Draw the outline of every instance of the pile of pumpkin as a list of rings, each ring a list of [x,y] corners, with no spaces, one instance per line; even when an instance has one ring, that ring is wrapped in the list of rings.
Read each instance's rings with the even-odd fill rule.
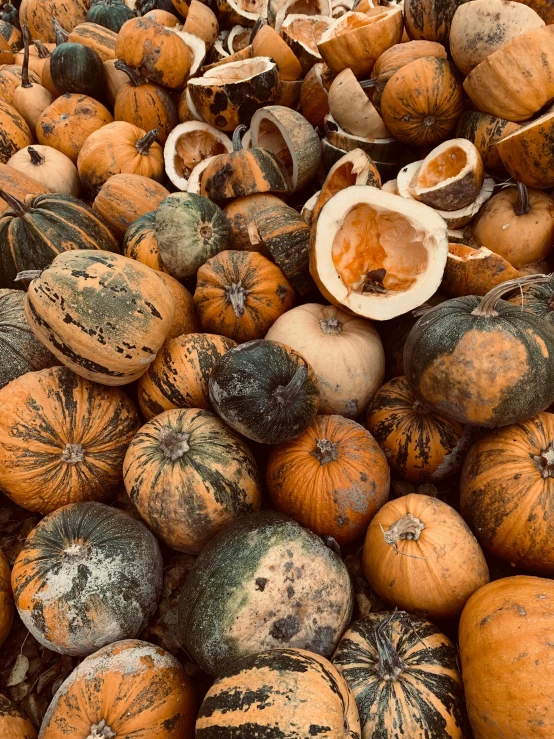
[[[10,562],[0,553],[0,643],[8,641],[15,614],[42,649],[81,659],[38,718],[0,694],[0,736],[15,738],[68,739],[307,739],[471,739],[551,738],[553,733],[554,516],[554,289],[550,261],[554,238],[554,63],[554,5],[548,0],[407,0],[380,5],[368,0],[21,0],[0,10],[0,489],[14,504],[41,517]],[[174,654],[143,638],[160,602],[165,564],[175,551],[197,557],[180,593]],[[354,595],[361,573],[383,610],[362,609]],[[191,658],[212,684],[202,696],[182,665]],[[362,558],[356,574],[344,564],[345,554]]]

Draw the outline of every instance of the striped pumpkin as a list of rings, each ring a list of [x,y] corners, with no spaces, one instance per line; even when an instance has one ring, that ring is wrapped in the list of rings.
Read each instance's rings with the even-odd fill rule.
[[[175,308],[172,293],[154,271],[134,260],[104,251],[73,251],[60,254],[46,270],[30,284],[25,307],[26,316],[35,335],[63,363],[83,377],[109,385],[122,385],[133,381],[143,374],[154,359],[173,323]]]
[[[154,210],[143,214],[133,222],[127,229],[123,238],[122,251],[125,256],[136,260],[148,266],[153,269],[167,273],[168,271],[163,263],[158,246],[155,232],[156,220],[156,211]]]
[[[0,99],[11,106],[12,104],[15,91],[22,84],[22,67],[16,64],[0,65]],[[29,82],[34,85],[40,84],[41,80],[40,76],[30,68],[28,71]]]
[[[85,22],[78,25],[70,32],[68,40],[70,42],[81,44],[95,51],[100,57],[103,62],[115,58],[115,48],[117,37],[117,33],[93,22]]]
[[[223,526],[237,517],[251,513],[259,508],[261,501],[260,479],[255,460],[242,438],[209,411],[193,409],[173,409],[160,414],[140,429],[128,448],[124,463],[124,479],[128,494],[143,518],[158,537],[172,548],[191,553],[198,553]]]
[[[0,189],[9,193],[22,201],[28,195],[36,196],[37,195],[48,193],[48,189],[34,179],[6,164],[0,163]],[[0,197],[0,215],[9,209],[9,205]]]
[[[0,549],[0,646],[4,643],[11,630],[14,612],[14,607],[11,583],[11,573],[8,561]],[[0,720],[0,736],[4,736],[1,731],[2,727],[1,718]],[[7,733],[5,737],[12,736]]]
[[[50,194],[31,196],[24,202],[4,192],[2,196],[9,204],[11,209],[0,216],[0,287],[9,288],[22,287],[21,283],[13,283],[18,273],[27,270],[40,270],[49,266],[57,255],[68,250],[106,250],[110,252],[120,251],[117,242],[104,222],[86,205],[80,200],[70,195]]]
[[[402,737],[413,739],[467,739],[469,733],[461,677],[458,669],[456,648],[448,638],[426,619],[401,611],[371,613],[368,617],[354,623],[344,634],[333,657],[333,664],[345,679],[352,691],[358,708],[363,739],[394,739]]]
[[[163,565],[158,543],[142,522],[113,507],[94,502],[85,502],[64,506],[43,518],[27,538],[12,570],[12,584],[17,610],[24,624],[40,644],[58,653],[83,656],[118,639],[133,638],[144,628],[156,609],[162,586]]]
[[[141,410],[147,421],[165,411],[177,408],[211,409],[208,382],[213,367],[220,357],[237,344],[226,337],[202,333],[192,333],[179,336],[166,343],[152,364],[138,382],[138,398]]]
[[[196,725],[196,739],[263,739],[306,739],[311,736],[320,739],[360,739],[360,724],[355,702],[348,685],[332,664],[322,657],[301,649],[276,649],[245,658],[231,667],[212,685],[201,706]]]
[[[27,124],[23,118],[13,107],[0,98],[0,162],[5,163],[19,150],[33,143],[33,136]]]
[[[27,717],[5,696],[0,693],[0,736],[12,739],[36,739],[37,733],[33,725]]]

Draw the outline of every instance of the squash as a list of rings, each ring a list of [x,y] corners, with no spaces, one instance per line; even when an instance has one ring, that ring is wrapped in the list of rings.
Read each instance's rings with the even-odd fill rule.
[[[448,42],[452,20],[457,9],[463,2],[463,0],[407,0],[405,10],[405,26],[408,39],[425,40],[432,42],[438,42],[442,44]]]
[[[5,64],[10,65],[14,63],[14,55],[7,41],[0,34],[0,64],[4,65]]]
[[[124,23],[128,20],[136,16],[132,8],[128,7],[123,0],[98,0],[91,4],[87,13],[85,21],[97,24],[118,33]]]
[[[551,111],[528,123],[524,124],[498,142],[498,151],[503,164],[513,178],[524,183],[530,187],[545,189],[554,186],[554,174],[551,169],[554,165],[554,157],[550,147],[547,143],[554,134],[554,112]]]
[[[225,671],[224,675],[213,683],[201,706],[196,725],[196,736],[200,739],[214,739],[218,736],[231,736],[235,730],[245,737],[249,731],[254,736],[273,736],[277,730],[288,739],[304,739],[309,736],[317,736],[321,739],[360,739],[360,726],[354,699],[345,681],[331,663],[316,654],[300,649],[273,649],[243,659]],[[252,686],[266,686],[261,690],[252,690]],[[229,704],[229,696],[233,696],[236,700]]]
[[[5,40],[12,51],[15,54],[23,48],[22,35],[20,30],[6,21],[0,19],[0,36]]]
[[[224,251],[209,259],[198,270],[194,300],[203,331],[223,335],[239,343],[263,338],[273,323],[293,306],[296,297],[292,286],[278,267],[260,254],[254,252],[236,251]]]
[[[211,674],[222,675],[239,659],[267,650],[290,647],[308,650],[329,657],[352,615],[352,586],[345,566],[339,556],[324,544],[321,539],[282,514],[272,511],[263,511],[238,518],[209,542],[194,563],[182,590],[179,601],[178,624],[187,651],[202,668]]]
[[[456,648],[448,638],[431,622],[413,614],[395,611],[372,613],[351,625],[342,638],[333,657],[333,664],[351,688],[358,708],[363,739],[378,737],[408,736],[412,739],[441,736],[445,739],[464,739],[470,735]]]
[[[219,33],[218,19],[213,10],[203,3],[198,0],[191,0],[186,14],[183,30],[187,33],[195,35],[204,41],[208,49],[214,45]]]
[[[74,43],[81,44],[95,51],[103,62],[111,59],[115,59],[115,48],[117,37],[117,33],[93,22],[86,22],[76,26],[70,33],[68,39],[69,43]]]
[[[134,404],[122,391],[92,383],[79,377],[65,367],[54,367],[20,376],[0,390],[0,436],[2,440],[0,452],[0,484],[4,493],[24,508],[44,514],[49,513],[69,503],[89,500],[108,501],[122,481],[122,464],[127,447],[141,424]]]
[[[45,0],[23,0],[20,7],[20,24],[27,23],[31,37],[44,42],[52,42],[56,41],[52,20],[54,17],[65,31],[70,31],[77,25],[85,20],[88,4],[85,0]]]
[[[259,474],[254,457],[242,439],[210,411],[189,408],[165,411],[143,426],[134,438],[125,456],[124,471],[125,487],[131,500],[151,530],[170,547],[188,553],[197,554],[225,526],[238,517],[251,513],[259,508],[261,501]]]
[[[34,40],[29,47],[29,69],[38,75],[40,81],[42,84],[42,75],[46,65],[50,58],[51,53],[56,46],[55,43],[44,44],[38,40]],[[24,48],[15,54],[14,59],[14,63],[23,66],[25,55]]]
[[[355,418],[361,414],[383,381],[385,366],[385,358],[382,343],[374,327],[368,322],[334,306],[310,303],[293,308],[278,319],[265,335],[267,339],[286,344],[306,358],[316,374],[320,389],[320,400],[319,413]]]
[[[554,378],[550,358],[554,350],[554,328],[542,319],[502,300],[502,296],[523,285],[538,283],[549,278],[535,275],[505,282],[493,288],[482,298],[471,296],[450,300],[436,307],[419,320],[409,336],[404,349],[404,368],[409,385],[417,398],[448,418],[479,426],[503,426],[522,421],[546,409],[554,400]]]
[[[169,274],[178,279],[193,277],[201,266],[211,257],[232,246],[232,234],[230,226],[222,210],[207,198],[191,193],[174,193],[165,198],[158,206],[155,219],[155,235],[161,259]]]
[[[24,119],[12,106],[0,99],[0,163],[6,163],[16,151],[32,143],[33,139],[30,129]]]
[[[118,60],[110,59],[103,63],[105,75],[105,96],[109,105],[113,108],[117,94],[117,93],[122,86],[128,82],[128,78],[125,73],[116,69],[115,65]]]
[[[525,4],[530,7],[548,24],[552,23],[554,20],[553,7],[549,0],[526,0]],[[515,0],[519,2],[521,0]]]
[[[189,178],[192,171],[196,166],[210,157],[232,151],[233,147],[231,140],[222,132],[206,123],[194,120],[189,120],[174,127],[167,139],[164,149],[165,171],[174,186],[183,191],[187,191]]]
[[[156,141],[157,129],[146,132],[134,125],[123,121],[114,121],[93,132],[87,139],[78,155],[77,166],[80,178],[84,187],[95,194],[110,177],[117,174],[135,174],[161,181],[164,173],[162,149]]]
[[[223,210],[231,226],[233,235],[233,248],[237,250],[258,251],[267,255],[264,251],[265,246],[261,243],[253,244],[249,234],[249,226],[254,220],[258,213],[272,206],[284,206],[283,201],[277,196],[267,193],[259,193],[242,197],[231,200],[226,204]]]
[[[64,154],[49,146],[35,145],[26,147],[15,153],[8,161],[8,165],[39,182],[54,192],[78,197],[80,190],[80,182],[76,168],[72,161]]]
[[[185,334],[197,332],[200,327],[199,320],[195,308],[193,296],[180,282],[167,273],[159,271],[159,276],[169,289],[172,294],[175,308],[174,319],[168,332],[166,335],[164,343],[168,342],[175,338]]]
[[[162,648],[143,641],[129,639],[109,644],[88,657],[77,666],[56,692],[41,725],[41,739],[56,739],[63,732],[83,737],[88,736],[104,739],[110,736],[127,736],[138,731],[165,739],[179,739],[193,737],[196,701],[193,685],[178,660]]]
[[[75,93],[87,95],[96,98],[100,96],[104,86],[105,77],[102,57],[93,49],[78,43],[65,42],[60,44],[55,48],[50,57],[50,72],[52,83],[60,93]]]
[[[285,41],[274,28],[266,24],[262,26],[254,33],[250,35],[250,43],[252,43],[252,56],[255,57],[263,56],[272,58],[276,62],[279,69],[279,75],[281,80],[288,81],[296,80],[302,77],[302,68],[300,62]]]
[[[497,145],[502,138],[518,129],[519,125],[501,118],[477,111],[464,111],[458,120],[455,133],[456,137],[466,138],[474,144],[479,152],[486,170],[503,168]]]
[[[308,428],[316,416],[319,404],[319,386],[312,368],[301,355],[288,347],[273,341],[257,340],[233,348],[216,362],[209,380],[210,400],[215,411],[234,429],[248,438],[261,443],[274,444],[286,442],[297,437]]]
[[[4,695],[0,693],[0,731],[3,735],[12,739],[37,739],[37,732],[34,726],[24,713]]]
[[[458,243],[451,243],[441,286],[441,290],[449,297],[460,297],[470,295],[484,296],[491,289],[500,283],[519,278],[523,275],[501,256],[491,251],[487,247],[474,248]],[[531,270],[531,273],[538,270]]]
[[[151,19],[139,18],[134,18],[127,21],[121,28],[119,32],[115,49],[115,56],[129,66],[137,68],[138,72],[151,82],[175,89],[182,88],[186,82],[191,65],[191,53],[188,47],[180,36]]]
[[[11,630],[14,613],[14,604],[11,585],[11,573],[9,563],[1,549],[0,551],[0,646],[5,642]],[[3,696],[0,695],[0,730],[8,727],[3,724],[2,708],[7,708],[2,703]],[[17,736],[13,739],[18,739]]]
[[[400,376],[392,379],[380,388],[375,395],[367,415],[367,427],[385,454],[392,471],[400,479],[414,483],[440,480],[457,472],[461,465],[465,454],[471,442],[470,429],[437,413],[417,400],[411,391],[405,377]]]
[[[6,164],[0,163],[0,190],[7,192],[18,198],[19,200],[23,200],[27,196],[34,196],[47,193],[49,189],[30,177],[11,167]],[[0,197],[0,215],[10,208],[8,203]]]
[[[99,102],[88,96],[67,93],[57,98],[39,117],[36,130],[37,139],[40,144],[47,145],[59,150],[76,163],[79,153],[90,134],[113,121],[113,117],[107,108]]]
[[[92,208],[108,225],[117,238],[123,238],[129,227],[141,217],[157,207],[170,194],[167,189],[151,178],[138,174],[114,174],[104,183],[98,192],[92,204]]]
[[[161,25],[167,28],[174,28],[180,22],[176,14],[159,8],[155,8],[143,14],[142,17],[154,20]]]
[[[517,306],[521,309],[541,317],[550,323],[554,325],[554,281],[549,281],[544,283],[532,284],[523,286],[508,299],[509,302]]]
[[[331,85],[328,99],[330,112],[336,122],[348,133],[365,138],[387,138],[389,134],[378,112],[362,87],[354,75],[351,69],[345,68],[335,79]]]
[[[12,101],[13,106],[24,119],[32,132],[36,131],[36,126],[41,114],[53,102],[53,96],[46,88],[39,84],[35,84],[30,81],[29,70],[29,61],[28,32],[25,26],[24,38],[26,36],[26,43],[22,71],[21,84],[14,90]]]
[[[119,89],[116,96],[114,110],[114,116],[116,120],[125,121],[147,131],[157,129],[157,138],[160,144],[165,144],[169,133],[174,129],[178,122],[177,108],[168,92],[162,86],[146,82],[130,67],[117,60],[114,67],[128,75],[128,82]]]
[[[371,434],[353,420],[336,415],[317,416],[313,424],[298,438],[271,448],[266,473],[267,487],[276,508],[317,534],[332,536],[339,545],[350,544],[364,534],[370,520],[387,499],[389,493],[390,473],[386,458]]]
[[[135,259],[140,262],[153,269],[166,273],[167,272],[160,255],[155,233],[156,211],[150,211],[136,219],[127,229],[123,238],[122,253],[129,258]]]
[[[25,312],[32,330],[60,361],[81,376],[108,385],[122,385],[133,381],[143,374],[154,359],[172,325],[174,318],[174,301],[170,290],[156,272],[134,260],[107,252],[78,251],[61,253],[43,273],[31,282],[28,290]],[[87,300],[82,301],[82,289],[86,290]]]
[[[399,608],[432,619],[449,618],[459,615],[469,597],[489,581],[489,572],[483,553],[468,526],[457,512],[441,500],[424,495],[409,494],[386,503],[371,521],[364,542],[362,561],[365,576],[372,589],[382,598]]]
[[[61,654],[84,656],[104,645],[123,638],[133,638],[142,630],[156,609],[161,590],[163,564],[158,542],[142,523],[124,512],[98,502],[81,502],[64,506],[46,516],[28,536],[13,566],[12,583],[17,610],[24,624],[41,645]]]

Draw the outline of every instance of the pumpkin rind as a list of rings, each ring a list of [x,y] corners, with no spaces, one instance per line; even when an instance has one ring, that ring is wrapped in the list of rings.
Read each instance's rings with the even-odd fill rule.
[[[159,276],[169,289],[172,294],[175,308],[174,319],[164,341],[166,343],[176,337],[186,334],[197,332],[200,326],[194,303],[193,295],[177,280],[167,273],[162,271]]]
[[[154,210],[142,215],[132,222],[125,232],[123,240],[122,249],[123,254],[128,257],[136,260],[155,270],[163,272],[167,272],[160,255],[155,233],[156,221],[156,211]]]
[[[76,26],[70,33],[68,39],[69,43],[77,43],[86,46],[96,52],[103,62],[115,58],[115,48],[117,37],[117,33],[93,22],[87,21]]]
[[[503,167],[497,145],[503,137],[517,130],[519,124],[478,111],[464,111],[458,120],[455,136],[465,138],[474,144],[479,151],[486,171]]]
[[[554,186],[554,174],[552,170],[554,159],[550,142],[554,136],[554,113],[550,112],[528,123],[525,123],[515,131],[505,136],[498,143],[498,151],[503,164],[514,179],[523,182],[530,187],[545,189]]]
[[[521,309],[543,318],[550,323],[554,325],[554,282],[547,282],[534,285],[523,286],[521,290],[508,299],[509,302],[517,306]]]
[[[100,96],[104,85],[105,75],[101,57],[95,50],[79,43],[67,43],[61,44],[54,49],[50,58],[50,73],[53,85],[61,93],[75,93],[89,95],[95,98]]]
[[[410,39],[420,39],[434,42],[447,43],[449,36],[451,23],[456,10],[464,0],[407,0],[405,11],[405,21],[406,31]]]
[[[20,7],[20,22],[28,24],[30,36],[44,42],[56,42],[52,19],[56,18],[64,30],[70,31],[78,24],[84,21],[86,16],[88,3],[83,0],[72,0],[68,2],[64,0],[23,0]]]
[[[100,25],[113,31],[117,34],[124,23],[135,16],[134,11],[121,0],[98,0],[91,4],[86,17],[86,21]]]
[[[16,64],[9,64],[0,66],[0,99],[13,107],[13,101],[15,90],[22,84],[22,68]],[[40,84],[41,80],[39,76],[31,69],[28,70],[29,82],[32,84]]]
[[[30,130],[24,118],[10,105],[0,98],[0,163],[5,163],[19,150],[33,143],[33,138]]]
[[[342,560],[323,543],[321,539],[286,517],[273,511],[264,511],[240,518],[220,533],[204,548],[192,568],[181,594],[179,608],[179,625],[187,651],[209,673],[219,675],[240,658],[268,649],[287,647],[305,649],[329,657],[350,619],[352,607],[352,585]]]

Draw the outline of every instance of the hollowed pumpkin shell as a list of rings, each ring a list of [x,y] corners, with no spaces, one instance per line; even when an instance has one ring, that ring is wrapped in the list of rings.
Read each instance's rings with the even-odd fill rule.
[[[323,125],[324,118],[329,113],[328,94],[322,75],[325,65],[317,62],[307,74],[302,84],[300,95],[300,111],[305,118],[314,126],[319,126]]]
[[[328,101],[331,114],[336,121],[347,133],[366,138],[387,138],[389,134],[379,114],[353,74],[352,70],[347,68],[336,77],[330,87]]]
[[[524,183],[530,187],[544,189],[554,187],[554,153],[553,148],[549,143],[554,135],[554,112],[549,112],[531,122],[524,124],[515,131],[505,136],[498,143],[498,151],[505,167],[513,178]]]
[[[483,296],[493,287],[508,280],[517,279],[521,274],[506,259],[484,247],[476,249],[462,244],[450,243],[448,256],[442,283],[441,290],[450,297],[460,297],[468,295],[476,295]]]
[[[208,49],[213,45],[217,38],[219,33],[218,21],[214,12],[206,5],[198,0],[191,0],[188,10],[183,28],[184,32],[195,35],[204,41]]]
[[[312,16],[331,16],[332,7],[331,0],[269,0],[267,16],[269,24],[274,27],[276,31],[280,33],[283,22],[289,14],[296,14],[300,12]]]
[[[299,61],[291,49],[275,29],[268,25],[264,25],[257,31],[252,42],[252,53],[253,57],[263,56],[272,58],[277,63],[281,80],[298,80],[302,75],[302,68]]]
[[[232,142],[225,134],[207,123],[192,120],[177,125],[169,135],[164,148],[165,171],[171,181],[179,190],[186,191],[190,174],[197,165],[209,157],[232,151]]]
[[[465,111],[458,120],[455,136],[465,138],[472,142],[479,151],[486,171],[493,169],[504,168],[496,145],[502,138],[518,129],[519,125],[498,117],[476,111]]]
[[[323,34],[333,22],[332,18],[321,15],[309,15],[297,13],[291,13],[283,20],[280,33],[300,62],[302,69],[303,76],[306,76],[315,63],[321,62],[321,56],[317,45]]]
[[[217,12],[218,18],[220,25],[226,28],[231,28],[237,24],[249,27],[253,26],[260,16],[267,17],[267,0],[216,0]]]

